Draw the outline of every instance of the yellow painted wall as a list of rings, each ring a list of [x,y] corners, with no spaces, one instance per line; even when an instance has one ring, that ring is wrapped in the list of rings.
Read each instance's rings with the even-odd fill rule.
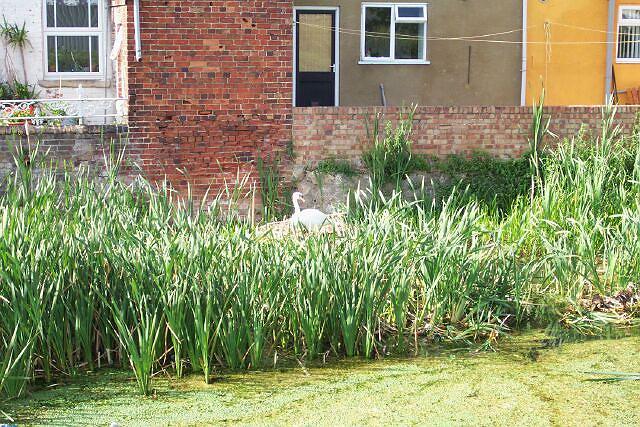
[[[608,0],[529,0],[528,15],[527,89],[527,96],[526,100],[529,105],[538,100],[543,86],[546,92],[545,104],[550,105],[579,105],[602,104],[604,100],[606,57],[606,38],[608,7]],[[553,44],[565,41],[590,43],[582,45],[567,45]],[[580,30],[572,27],[580,27],[592,29],[597,31]]]
[[[529,0],[528,13],[528,37],[526,99],[528,106],[538,100],[543,86],[546,91],[546,105],[584,105],[603,104],[605,99],[606,65],[608,17],[608,0]],[[640,86],[640,64],[616,64],[614,47],[614,61],[617,85],[619,90]],[[640,4],[640,0],[618,0],[618,5],[627,5]],[[561,44],[568,42],[579,42],[585,44]],[[627,100],[621,96],[622,104]],[[616,21],[618,11],[616,6]]]

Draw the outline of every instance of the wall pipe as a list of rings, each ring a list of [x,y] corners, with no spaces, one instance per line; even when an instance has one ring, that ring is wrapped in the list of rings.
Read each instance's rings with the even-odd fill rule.
[[[606,66],[605,95],[605,104],[608,104],[611,100],[613,95],[611,92],[612,88],[613,72],[614,37],[615,13],[616,0],[609,0],[608,25],[607,43]]]
[[[522,35],[522,65],[521,88],[521,101],[520,99],[521,106],[526,106],[527,78],[527,68],[528,26],[528,0],[523,0],[522,5],[523,10],[522,15],[523,28]]]
[[[135,53],[136,61],[141,61],[142,57],[141,37],[140,14],[140,0],[134,0],[134,20],[135,42]]]

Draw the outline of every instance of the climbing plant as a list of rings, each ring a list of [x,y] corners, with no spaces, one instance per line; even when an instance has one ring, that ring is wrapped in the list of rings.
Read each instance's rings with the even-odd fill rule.
[[[31,45],[28,36],[28,31],[26,28],[26,22],[21,26],[15,23],[9,23],[3,15],[3,21],[0,25],[0,36],[4,41],[7,47],[5,55],[5,61],[7,73],[13,68],[9,54],[10,48],[15,49],[19,51],[22,64],[22,70],[24,81],[25,83],[27,80],[27,74],[25,56],[25,49]]]

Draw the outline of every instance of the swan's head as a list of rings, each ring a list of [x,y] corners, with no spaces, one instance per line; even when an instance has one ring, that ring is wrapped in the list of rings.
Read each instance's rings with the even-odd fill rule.
[[[294,203],[299,202],[305,202],[303,195],[299,192],[295,192],[294,194],[293,192],[292,198]]]

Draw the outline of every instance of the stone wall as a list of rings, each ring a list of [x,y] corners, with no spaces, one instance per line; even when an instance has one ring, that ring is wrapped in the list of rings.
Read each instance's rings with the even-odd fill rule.
[[[416,110],[414,128],[414,152],[441,157],[451,154],[469,155],[475,151],[483,151],[502,158],[521,156],[527,149],[532,121],[532,107],[498,107],[494,106],[448,107],[420,107]],[[313,164],[330,156],[359,163],[363,150],[370,144],[367,128],[371,129],[374,118],[378,112],[383,114],[384,120],[395,120],[399,115],[401,108],[357,107],[333,107],[329,108],[294,108],[293,139],[297,162],[305,165]],[[559,138],[572,137],[584,126],[592,132],[598,132],[602,118],[602,107],[549,107],[544,109],[551,118],[550,130]],[[636,116],[640,111],[640,107],[618,107],[616,121],[627,133],[632,129]],[[554,137],[547,140],[554,141]]]
[[[477,151],[483,151],[502,158],[521,156],[527,149],[531,123],[531,107],[421,107],[416,111],[414,127],[414,152],[442,157],[451,154],[467,155]],[[370,125],[376,112],[383,112],[385,119],[396,119],[401,111],[397,108],[379,109],[374,108],[334,107],[328,108],[294,108],[292,125],[287,134],[279,134],[285,141],[293,138],[294,162],[284,163],[289,172],[303,172],[305,168],[312,167],[319,161],[331,157],[359,163],[369,141],[367,134],[367,120]],[[197,130],[187,123],[183,125],[173,124],[173,132],[185,136],[185,140],[172,140],[172,148],[147,150],[147,170],[143,170],[144,176],[156,181],[164,178],[159,172],[150,176],[147,171],[154,164],[168,164],[175,168],[182,164],[190,172],[189,166],[200,168],[201,188],[206,189],[212,183],[212,194],[218,193],[215,183],[225,179],[232,185],[237,177],[237,168],[253,171],[255,167],[256,146],[266,142],[254,139],[260,134],[248,133],[240,139],[237,125],[219,129],[220,134],[225,136],[226,145],[218,146],[219,139],[210,140],[206,135],[195,137],[188,134]],[[135,157],[140,141],[127,141],[127,128],[108,126],[74,126],[59,128],[30,128],[30,141],[33,147],[40,140],[40,154],[48,153],[48,159],[59,163],[66,162],[77,168],[82,165],[90,166],[99,171],[103,167],[103,156],[112,141],[126,145],[127,156],[139,166]],[[602,115],[601,107],[551,107],[546,110],[551,117],[551,130],[559,139],[576,135],[582,127],[591,132],[599,132]],[[13,157],[10,146],[27,142],[24,128],[15,126],[0,127],[0,178],[13,169]],[[619,107],[615,121],[626,134],[630,132],[640,111],[639,107]],[[214,161],[234,153],[238,156],[233,159],[235,169],[229,167],[225,170]],[[187,194],[181,186],[189,177],[184,173],[184,182],[173,180],[172,184]],[[129,176],[139,173],[137,168],[130,168],[124,172]],[[548,142],[558,141],[550,136]],[[244,149],[245,155],[238,154]]]
[[[51,127],[43,128],[31,127],[27,136],[24,127],[10,126],[0,127],[0,180],[15,169],[14,157],[22,144],[24,149],[23,153],[33,152],[37,146],[38,159],[28,159],[32,161],[43,160],[48,163],[53,161],[59,168],[66,164],[77,170],[80,166],[89,167],[98,175],[104,173],[104,155],[108,154],[112,142],[119,148],[126,140],[127,128],[112,126],[85,126]]]

